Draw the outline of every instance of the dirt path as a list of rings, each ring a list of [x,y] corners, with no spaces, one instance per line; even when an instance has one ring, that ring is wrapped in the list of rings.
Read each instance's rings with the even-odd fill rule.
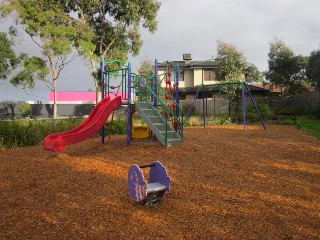
[[[157,142],[137,141],[126,147],[126,136],[114,136],[103,146],[98,137],[70,146],[62,153],[47,152],[40,146],[14,149],[0,152],[0,239],[239,239],[320,239],[320,141],[291,126],[277,125],[270,125],[266,132],[259,126],[250,126],[244,135],[241,126],[200,128],[185,129],[184,144],[166,149]],[[142,164],[150,163],[155,160],[160,161],[166,166],[171,177],[171,192],[167,193],[158,206],[152,208],[134,204],[129,195],[127,189],[127,170],[133,163]]]

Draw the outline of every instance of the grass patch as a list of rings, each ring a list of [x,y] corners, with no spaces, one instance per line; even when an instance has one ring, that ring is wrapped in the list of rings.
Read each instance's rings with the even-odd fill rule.
[[[299,116],[297,120],[297,124],[296,126],[300,129],[307,132],[311,135],[315,137],[320,140],[320,120],[319,118],[304,116]]]

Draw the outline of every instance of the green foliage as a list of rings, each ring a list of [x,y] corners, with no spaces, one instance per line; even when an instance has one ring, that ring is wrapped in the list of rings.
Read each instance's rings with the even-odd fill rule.
[[[76,119],[58,120],[50,121],[44,120],[19,119],[12,121],[0,121],[0,149],[4,149],[29,146],[41,144],[46,135],[53,133],[70,130],[80,124],[83,120]]]
[[[286,46],[284,42],[278,39],[274,39],[270,44],[270,49],[268,55],[269,58],[268,63],[268,70],[264,74],[267,80],[275,84],[282,84],[288,86],[286,94],[291,95],[304,92],[307,90],[310,84],[305,74],[305,70],[308,62],[308,57],[300,55],[295,55],[293,51],[288,47]]]
[[[242,72],[246,65],[246,60],[244,54],[241,52],[232,44],[225,43],[221,41],[218,41],[217,46],[217,59],[216,57],[217,65],[217,70],[216,74],[217,80],[228,82],[234,82],[243,80],[242,73]]]
[[[249,122],[254,122],[252,123],[258,122],[260,121],[259,116],[254,106],[252,105],[248,107],[246,115],[246,120]],[[257,102],[259,103],[256,103],[258,109],[260,114],[261,115],[263,120],[269,119],[272,114],[272,113],[267,104]]]
[[[48,59],[48,64],[50,68],[51,76],[51,81],[44,78],[48,73],[45,62],[39,58],[33,57],[29,59],[25,62],[25,69],[21,71],[12,79],[12,83],[16,85],[22,85],[25,87],[33,87],[35,80],[45,80],[51,91],[56,92],[56,81],[64,68],[74,57],[69,57],[75,46],[80,52],[88,50],[93,35],[92,31],[78,19],[74,19],[65,10],[66,5],[65,1],[43,0],[33,1],[35,0],[11,0],[10,3],[17,14],[17,18],[24,27],[27,34],[29,34],[35,44],[42,49],[43,56]],[[54,118],[57,118],[57,109],[56,102],[54,102]]]
[[[100,77],[97,62],[103,58],[109,61],[117,59],[123,62],[127,61],[127,56],[130,52],[133,56],[137,56],[142,46],[142,42],[139,30],[141,25],[151,32],[155,32],[157,28],[157,23],[156,19],[157,13],[160,7],[160,3],[156,0],[149,0],[139,1],[125,0],[121,1],[115,0],[108,1],[100,0],[91,1],[81,0],[70,0],[65,3],[65,12],[73,16],[77,13],[77,19],[91,31],[92,38],[85,41],[86,44],[82,44],[81,55],[90,61],[92,72],[97,94],[100,92],[99,79]],[[114,71],[118,66],[111,65],[107,68]]]
[[[154,62],[151,60],[147,58],[146,58],[140,62],[140,67],[139,65],[138,72],[140,73],[148,76],[152,76],[152,72],[154,71]]]
[[[93,33],[94,37],[91,42],[95,46],[94,53],[97,56],[109,59],[118,59],[122,61],[126,60],[127,53],[130,52],[134,55],[138,54],[141,47],[142,43],[139,31],[139,27],[140,23],[151,32],[156,31],[157,26],[156,16],[161,4],[156,0],[136,1],[127,0],[119,1],[115,0],[109,1],[98,0],[94,1],[76,0],[71,0],[66,3],[65,8],[66,12],[73,12],[77,13],[80,19],[90,28]]]
[[[231,117],[225,116],[220,116],[218,117],[214,117],[216,118],[209,119],[207,124],[210,125],[236,125],[236,123],[229,118]]]
[[[318,118],[306,116],[299,116],[298,120],[297,121],[297,127],[302,130],[307,132],[311,135],[315,137],[320,140],[320,119]]]
[[[311,53],[309,58],[307,67],[306,72],[307,77],[309,78],[312,84],[317,91],[320,91],[320,49],[316,50]]]
[[[19,106],[19,110],[24,118],[25,117],[26,117],[31,115],[32,113],[32,109],[30,104],[28,103],[24,103]]]
[[[11,78],[10,82],[15,86],[21,85],[25,87],[32,88],[33,88],[35,84],[35,80],[39,80],[44,81],[47,74],[48,76],[49,70],[46,65],[45,61],[38,57],[31,57],[23,61],[23,69],[17,74]]]
[[[9,40],[6,33],[2,32],[0,32],[0,79],[6,79],[11,72],[18,66],[19,62],[19,57],[17,57],[13,49],[14,43],[13,45],[13,41]]]
[[[114,120],[113,121],[113,122],[105,128],[105,135],[116,134],[126,134],[127,130],[127,120],[123,118],[118,118]]]
[[[254,82],[264,82],[263,76],[261,72],[259,70],[255,65],[249,65],[247,62],[247,66],[245,70],[245,82],[249,83]]]

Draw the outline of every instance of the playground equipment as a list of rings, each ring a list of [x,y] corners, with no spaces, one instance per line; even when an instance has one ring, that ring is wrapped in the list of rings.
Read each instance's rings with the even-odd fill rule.
[[[149,76],[135,74],[131,72],[131,63],[125,64],[118,60],[114,60],[110,62],[106,62],[102,58],[101,65],[101,91],[102,101],[98,103],[84,122],[77,127],[69,131],[49,135],[45,138],[43,143],[44,149],[51,151],[60,151],[64,150],[65,146],[83,141],[95,135],[101,129],[101,140],[104,144],[105,136],[105,123],[111,114],[113,120],[113,112],[119,106],[123,105],[127,106],[127,144],[130,144],[132,138],[145,138],[154,135],[154,140],[158,139],[164,146],[172,146],[182,142],[183,132],[183,112],[178,103],[178,95],[172,91],[170,76],[176,76],[175,81],[176,86],[178,86],[178,68],[167,63],[167,73],[158,75],[158,64],[156,59],[155,64],[155,71]],[[134,126],[132,121],[134,110],[138,113],[148,126]],[[164,74],[167,82],[169,87],[164,90],[159,82]]]
[[[206,124],[206,103],[205,99],[206,93],[206,88],[214,86],[224,86],[237,85],[241,87],[242,108],[242,112],[243,126],[244,132],[246,132],[246,105],[245,92],[246,90],[249,95],[250,99],[259,117],[259,119],[264,129],[266,130],[266,126],[265,125],[262,117],[251,93],[247,83],[245,82],[225,82],[227,83],[222,83],[206,85],[201,85],[197,86],[197,91],[194,97],[192,104],[191,104],[187,114],[183,123],[183,125],[184,125],[190,116],[193,107],[199,95],[199,92],[202,91],[203,109],[203,124],[205,128]]]
[[[109,62],[101,61],[102,73],[101,77],[102,97],[106,94],[108,95],[113,93],[111,90],[122,87],[122,91],[126,93],[122,96],[127,107],[128,114],[127,115],[127,145],[131,143],[132,138],[144,138],[150,136],[152,131],[154,138],[159,140],[164,146],[172,146],[182,142],[183,132],[183,112],[178,103],[177,88],[175,93],[169,89],[163,89],[161,86],[162,79],[165,78],[169,83],[169,77],[173,76],[174,85],[178,87],[178,66],[173,66],[167,61],[167,70],[165,74],[158,74],[158,63],[155,59],[155,68],[153,72],[147,75],[141,74],[135,74],[131,72],[131,64],[126,65],[117,60]],[[133,112],[137,112],[144,121],[148,127],[133,126]],[[116,86],[111,85],[111,79],[120,78],[121,80],[120,84]],[[114,63],[120,64],[120,68],[113,70],[107,66]],[[102,135],[102,142],[104,142],[104,135]]]
[[[158,161],[156,161],[151,164],[144,165],[138,166],[137,164],[133,164],[129,169],[128,176],[128,187],[129,193],[133,200],[138,203],[141,203],[148,206],[153,206],[157,205],[163,196],[164,196],[165,192],[170,191],[170,178],[165,167]],[[144,178],[142,170],[140,170],[145,168],[150,168],[149,174],[149,178],[148,182]]]
[[[51,151],[60,151],[64,150],[65,146],[83,141],[95,135],[99,130],[104,125],[108,118],[110,116],[114,109],[121,105],[121,97],[116,97],[110,101],[110,97],[106,97],[100,102],[95,107],[92,111],[88,118],[81,124],[77,127],[71,130],[64,132],[47,135],[43,142],[44,149]]]

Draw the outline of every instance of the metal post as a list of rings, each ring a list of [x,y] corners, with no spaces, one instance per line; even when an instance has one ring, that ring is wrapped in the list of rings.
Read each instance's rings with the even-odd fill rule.
[[[194,97],[192,104],[190,106],[186,116],[185,115],[184,121],[182,125],[182,128],[190,116],[192,109],[198,97],[199,91],[200,91],[200,87],[198,87],[198,89]]]
[[[154,79],[154,92],[157,96],[158,94],[158,62],[156,58],[155,60],[155,64]],[[153,103],[155,108],[157,109],[157,98],[155,97],[152,99],[154,100]],[[153,136],[154,141],[158,140],[157,139],[156,135],[154,133]],[[151,94],[152,96],[154,95],[152,94]]]
[[[246,108],[245,93],[244,84],[241,84],[242,88],[242,102],[243,118],[244,132],[246,132]]]
[[[203,89],[202,93],[203,105],[203,114],[204,128],[206,127],[206,113],[205,98],[205,87],[203,86],[202,85]]]
[[[178,106],[179,104],[179,88],[178,90],[179,84],[179,74],[180,70],[179,69],[179,65],[177,65],[176,70],[176,80],[175,78],[176,82],[175,80],[176,95],[175,100],[177,104]],[[179,108],[180,107],[176,106],[175,113],[178,118],[179,118]],[[177,132],[177,129],[176,130]]]
[[[101,87],[101,99],[102,101],[105,97],[104,84],[105,86],[105,65],[104,58],[102,58],[101,63],[101,85],[100,83]],[[105,141],[105,129],[104,124],[101,129],[101,141],[103,145]]]
[[[158,91],[157,93],[158,89],[158,62],[156,58],[155,60],[155,64],[154,79],[154,89],[153,89],[155,94],[158,95]],[[153,103],[154,101],[154,107],[157,108],[157,98],[155,97],[153,97],[153,94],[151,94],[153,98],[154,99]]]
[[[128,82],[127,91],[128,95],[127,106],[127,145],[130,145],[131,141],[131,130],[132,126],[131,125],[131,89],[132,91],[131,84],[131,64],[129,61],[128,66]]]
[[[254,105],[255,109],[258,114],[260,121],[262,124],[265,130],[266,130],[266,127],[263,120],[261,115],[254,100],[252,95],[251,94],[250,90],[245,82],[244,84],[248,92],[253,105]]]

